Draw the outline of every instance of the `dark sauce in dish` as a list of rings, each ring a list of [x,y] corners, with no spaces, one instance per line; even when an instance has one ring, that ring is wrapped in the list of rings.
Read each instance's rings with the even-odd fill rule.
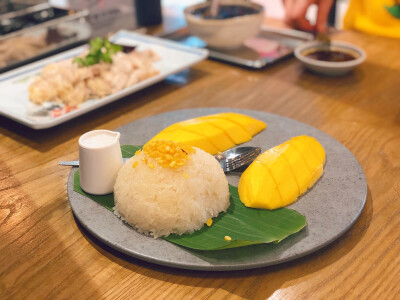
[[[211,16],[209,11],[211,7],[204,7],[197,9],[193,11],[193,15],[194,15],[201,18],[208,19],[225,19],[232,18],[240,16],[255,14],[259,11],[253,8],[248,6],[234,5],[220,5],[218,14],[215,18]]]
[[[356,57],[348,53],[343,52],[339,51],[322,50],[319,50],[306,54],[306,57],[317,60],[321,61],[334,62],[344,62],[354,60],[356,59]]]

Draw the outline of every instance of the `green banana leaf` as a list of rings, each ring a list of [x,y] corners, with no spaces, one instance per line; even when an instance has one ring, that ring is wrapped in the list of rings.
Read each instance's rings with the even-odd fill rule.
[[[142,146],[124,145],[122,146],[121,147],[122,157],[127,158],[129,158],[135,155],[135,152],[142,149]]]
[[[82,189],[80,185],[80,180],[79,171],[76,171],[74,175],[74,191],[79,193],[93,200],[101,205],[111,211],[113,211],[113,207],[115,206],[114,199],[114,197],[112,193],[104,195],[95,195],[89,194],[82,190]]]
[[[278,242],[291,235],[299,231],[306,226],[306,220],[304,216],[293,210],[285,208],[273,210],[269,210],[248,208],[242,204],[239,198],[237,187],[229,185],[230,197],[231,204],[226,212],[219,214],[217,218],[214,218],[211,227],[205,226],[201,229],[191,234],[178,235],[172,234],[164,238],[169,241],[182,246],[194,249],[203,250],[215,250],[240,247],[255,244]],[[224,236],[229,236],[232,241],[225,241]]]
[[[273,210],[269,210],[248,208],[243,205],[239,198],[237,187],[229,185],[230,197],[230,206],[227,211],[219,214],[214,220],[210,228],[206,225],[201,229],[191,234],[177,235],[173,234],[162,238],[168,241],[188,248],[200,250],[216,250],[246,246],[254,244],[269,243],[273,242],[276,243],[297,232],[306,226],[306,220],[304,216],[293,210],[285,208]],[[113,212],[114,202],[113,194],[98,196],[85,193],[80,187],[79,178],[79,172],[76,172],[74,178],[74,191],[79,193],[97,202]],[[125,145],[120,148],[124,157],[130,157],[142,147],[136,146]],[[231,237],[230,241],[225,240],[225,236]]]

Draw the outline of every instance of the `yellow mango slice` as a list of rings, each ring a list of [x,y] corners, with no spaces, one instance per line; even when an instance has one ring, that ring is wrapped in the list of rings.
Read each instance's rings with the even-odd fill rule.
[[[245,206],[255,208],[276,209],[291,204],[320,178],[323,172],[323,168],[326,158],[324,149],[316,139],[306,136],[299,136],[268,150],[260,155],[245,171],[242,175],[239,182],[238,188],[240,199]]]
[[[165,140],[169,140],[179,142],[177,141],[182,142],[195,147],[202,149],[207,152],[210,153],[218,153],[219,149],[215,147],[215,145],[208,139],[194,132],[184,131],[186,130],[179,129],[168,134],[168,137],[164,138]]]
[[[300,152],[295,149],[293,145],[288,142],[282,145],[282,155],[290,166],[295,176],[295,179],[297,183],[300,195],[304,193],[308,189],[312,176],[310,171],[300,153]]]
[[[266,128],[266,123],[244,115],[233,113],[222,113],[213,115],[196,118],[176,123],[166,128],[156,135],[150,141],[161,139],[187,143],[188,144],[200,148],[213,155],[231,148],[237,144],[249,141],[257,133]]]
[[[288,205],[296,200],[299,194],[299,189],[295,178],[290,166],[282,155],[282,150],[278,146],[268,150],[260,155],[257,159],[268,169],[272,176],[278,189],[281,198],[279,202],[277,201],[278,197],[274,197],[275,202],[270,204],[272,207],[279,206],[279,207]]]
[[[224,119],[228,120],[237,124],[247,131],[252,137],[261,131],[266,128],[266,124],[263,122],[253,118],[246,115],[235,113],[219,113],[221,114],[213,115],[213,116]]]
[[[307,139],[307,143],[315,154],[322,164],[326,163],[325,162],[326,157],[325,156],[325,152],[322,146],[315,138],[307,136],[300,136],[298,137],[293,138],[296,139]]]
[[[226,119],[222,119],[214,118],[210,116],[211,117],[201,117],[200,119],[205,121],[209,124],[218,128],[219,128],[224,131],[227,136],[236,144],[240,144],[251,140],[252,139],[252,135],[250,135],[248,131],[245,130],[240,126]]]
[[[182,130],[178,128],[178,129],[170,131],[162,131],[149,141],[160,140],[164,140],[177,141],[189,144],[192,146],[203,149],[205,151],[211,153],[218,152],[218,149],[207,139],[195,133]]]
[[[275,202],[273,201],[281,202],[281,200],[278,188],[267,167],[263,165],[260,161],[256,161],[252,166],[254,172],[255,172],[259,175],[251,178],[248,176],[240,180],[239,185],[239,189],[241,192],[240,198],[244,204],[248,207],[259,208],[266,208],[273,209],[273,206],[268,206],[269,204]],[[265,190],[271,191],[265,194]],[[249,179],[252,182],[248,182]],[[267,203],[267,208],[265,203]]]
[[[217,127],[213,126],[207,122],[203,120],[199,119],[193,119],[181,122],[180,123],[180,130],[195,133],[204,138],[209,140],[220,152],[224,151],[235,146],[235,144],[226,134],[223,130]]]
[[[310,143],[312,143],[312,139],[316,141],[316,140],[310,137],[306,136],[301,136],[296,138],[291,139],[290,142],[296,149],[300,153],[306,164],[311,173],[311,178],[307,187],[308,188],[314,185],[315,182],[319,179],[323,172],[323,165],[325,161],[325,152],[322,158],[318,158],[315,153],[311,148]]]

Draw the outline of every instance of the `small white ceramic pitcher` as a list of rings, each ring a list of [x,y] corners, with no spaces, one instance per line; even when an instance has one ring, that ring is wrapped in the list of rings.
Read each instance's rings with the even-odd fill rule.
[[[80,183],[81,187],[85,192],[97,195],[112,193],[118,171],[122,168],[123,163],[119,140],[120,138],[120,133],[106,130],[95,130],[83,134],[79,139]]]

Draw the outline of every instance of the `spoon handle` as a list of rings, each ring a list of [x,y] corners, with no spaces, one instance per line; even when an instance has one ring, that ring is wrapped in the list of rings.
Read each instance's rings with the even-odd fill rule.
[[[219,0],[212,0],[211,3],[210,11],[212,18],[216,18],[218,14],[219,8]]]
[[[260,154],[262,148],[256,147],[237,147],[228,150],[222,153],[214,156],[220,164],[224,172],[230,172],[241,167],[250,163]],[[74,161],[59,161],[59,165],[68,166],[79,167],[79,160]],[[127,158],[123,158],[123,164],[129,159]],[[235,154],[232,158],[230,154]]]
[[[79,166],[79,160],[75,160],[77,161],[59,161],[59,165],[66,166],[80,167]],[[123,158],[123,163],[125,163],[128,159],[129,158]]]
[[[69,166],[78,167],[79,165],[79,161],[59,161],[59,165],[65,166]]]

